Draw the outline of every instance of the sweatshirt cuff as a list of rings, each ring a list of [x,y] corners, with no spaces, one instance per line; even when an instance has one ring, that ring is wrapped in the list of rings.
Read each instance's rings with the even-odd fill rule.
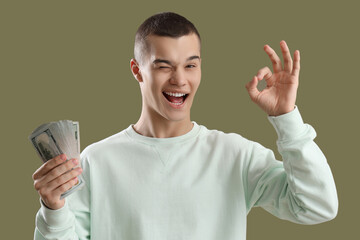
[[[288,113],[277,116],[268,116],[268,119],[275,129],[277,133],[279,141],[290,140],[300,136],[301,135],[305,132],[307,128],[303,121],[297,106],[295,106],[294,110]]]
[[[69,213],[70,209],[69,208],[66,199],[64,205],[62,208],[55,210],[48,208],[42,201],[40,197],[40,203],[41,205],[40,212],[43,217],[44,221],[50,226],[61,226],[67,224],[67,223],[69,219]]]

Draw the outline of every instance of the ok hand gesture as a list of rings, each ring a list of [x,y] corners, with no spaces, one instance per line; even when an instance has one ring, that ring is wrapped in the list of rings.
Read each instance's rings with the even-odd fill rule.
[[[259,105],[269,116],[276,116],[287,113],[293,110],[295,106],[300,67],[300,53],[297,49],[294,53],[294,63],[291,57],[289,49],[285,41],[281,41],[280,45],[284,61],[284,66],[282,66],[281,60],[273,49],[268,45],[263,46],[265,51],[271,59],[274,73],[267,67],[260,69],[257,74],[246,86],[248,92],[252,101]],[[262,91],[257,90],[258,82],[264,78],[268,86]]]

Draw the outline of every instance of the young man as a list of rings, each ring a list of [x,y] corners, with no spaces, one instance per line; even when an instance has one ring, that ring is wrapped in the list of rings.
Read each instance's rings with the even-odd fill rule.
[[[124,130],[101,141],[88,146],[81,154],[81,168],[67,172],[77,164],[77,160],[65,162],[66,157],[61,155],[45,163],[33,175],[35,186],[41,197],[41,207],[36,217],[35,239],[145,239],[200,239],[215,240],[246,239],[246,217],[252,207],[259,206],[280,218],[303,224],[316,224],[333,219],[337,215],[338,199],[333,178],[325,157],[314,142],[315,132],[311,125],[304,124],[295,103],[300,65],[299,51],[295,51],[293,61],[285,41],[280,43],[285,65],[267,44],[264,48],[273,63],[273,73],[266,67],[260,70],[246,86],[252,100],[265,111],[278,134],[278,146],[284,162],[276,161],[273,152],[234,133],[227,134],[216,130],[211,130],[190,120],[190,109],[201,78],[200,36],[193,24],[183,17],[173,13],[161,13],[148,18],[139,28],[136,34],[134,57],[130,62],[131,70],[139,84],[142,95],[142,111],[139,120]],[[59,198],[62,193],[74,185],[81,170],[86,186],[64,200]],[[256,88],[258,81],[265,78],[268,87],[260,93]]]

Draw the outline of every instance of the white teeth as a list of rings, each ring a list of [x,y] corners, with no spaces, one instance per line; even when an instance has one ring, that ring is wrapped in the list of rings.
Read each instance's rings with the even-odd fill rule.
[[[187,94],[181,93],[175,93],[169,92],[165,92],[166,94],[170,96],[181,97],[186,95]]]
[[[172,102],[172,104],[176,105],[180,105],[184,102],[174,103]]]

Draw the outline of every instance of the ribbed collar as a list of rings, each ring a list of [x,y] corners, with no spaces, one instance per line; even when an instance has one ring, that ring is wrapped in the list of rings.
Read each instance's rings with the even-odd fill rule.
[[[192,121],[193,124],[193,128],[188,132],[180,136],[167,138],[157,138],[144,136],[136,132],[133,128],[134,123],[130,125],[125,131],[126,134],[131,138],[136,141],[139,141],[148,144],[152,145],[157,144],[172,144],[181,142],[189,140],[195,137],[200,132],[201,128],[200,124],[199,126],[195,121]]]

